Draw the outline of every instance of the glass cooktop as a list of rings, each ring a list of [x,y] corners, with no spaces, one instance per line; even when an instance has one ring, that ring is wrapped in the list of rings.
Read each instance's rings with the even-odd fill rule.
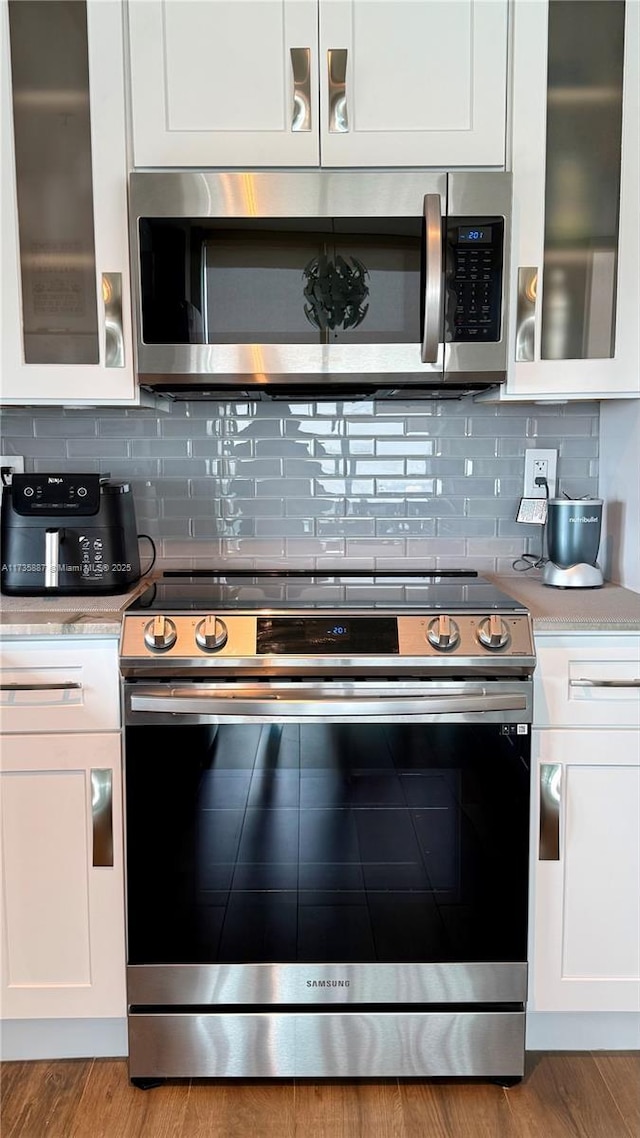
[[[128,611],[149,610],[165,613],[188,611],[215,613],[237,609],[250,611],[339,609],[414,611],[437,610],[447,613],[466,611],[487,612],[526,612],[526,606],[496,588],[486,579],[476,573],[451,570],[434,573],[379,571],[372,573],[356,571],[259,571],[255,570],[203,571],[186,570],[166,572],[130,605]]]

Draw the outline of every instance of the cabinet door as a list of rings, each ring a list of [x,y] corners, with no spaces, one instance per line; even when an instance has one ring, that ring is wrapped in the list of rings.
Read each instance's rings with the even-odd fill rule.
[[[549,731],[533,731],[534,756],[540,794],[534,795],[533,842],[531,1011],[637,1011],[640,999],[640,778],[638,732],[633,730],[603,731]]]
[[[317,165],[319,160],[317,70],[317,0],[130,0],[129,13],[134,159],[136,166],[240,166]]]
[[[504,165],[507,29],[507,0],[388,0],[318,0],[299,0],[132,0],[129,9],[135,165],[292,166]]]
[[[4,1018],[121,1017],[126,1014],[120,733],[106,734],[3,737],[0,772],[0,817],[2,832],[3,943],[2,948],[2,1013]]]
[[[321,163],[326,166],[504,166],[507,36],[507,3],[502,0],[458,0],[453,4],[448,0],[320,0]]]
[[[2,291],[1,400],[6,403],[55,404],[136,403],[132,347],[128,253],[126,128],[121,5],[91,0],[84,4],[46,5],[48,23],[42,21],[43,5],[14,4],[10,16],[8,0],[0,0],[0,50],[2,54]]]
[[[513,6],[512,157],[514,196],[513,249],[511,287],[519,302],[513,306],[508,379],[497,397],[502,400],[560,395],[571,399],[639,396],[639,293],[638,260],[639,237],[638,76],[640,5],[581,0],[576,3],[520,0]]]

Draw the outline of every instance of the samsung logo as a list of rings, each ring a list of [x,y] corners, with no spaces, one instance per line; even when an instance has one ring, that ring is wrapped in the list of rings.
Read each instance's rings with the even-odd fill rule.
[[[570,523],[595,523],[599,520],[597,516],[593,516],[587,517],[586,515],[582,515],[578,517],[570,517],[569,520]]]
[[[306,982],[307,988],[346,988],[350,987],[350,980],[341,979],[319,980],[312,980],[308,979]]]

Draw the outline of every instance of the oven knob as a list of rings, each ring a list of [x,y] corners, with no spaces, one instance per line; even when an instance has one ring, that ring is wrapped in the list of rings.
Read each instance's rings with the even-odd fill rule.
[[[177,637],[177,630],[174,622],[165,616],[158,615],[145,626],[144,635],[144,641],[148,647],[157,650],[166,650],[172,647],[176,641]]]
[[[442,615],[430,621],[427,631],[427,638],[430,644],[435,648],[442,651],[454,648],[460,639],[459,629],[456,623],[448,615]]]
[[[483,619],[478,626],[477,638],[480,644],[485,648],[491,650],[500,649],[504,647],[509,643],[510,637],[509,630],[500,616],[494,614]]]
[[[196,625],[196,630],[195,637],[197,645],[202,649],[212,651],[218,650],[224,646],[227,641],[228,635],[228,631],[224,622],[218,618],[212,615],[208,615]]]

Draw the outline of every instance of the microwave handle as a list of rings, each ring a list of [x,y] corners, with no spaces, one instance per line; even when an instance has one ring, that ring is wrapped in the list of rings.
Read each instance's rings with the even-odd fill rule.
[[[424,251],[425,264],[424,285],[424,324],[421,348],[421,359],[423,363],[437,363],[440,340],[440,325],[442,274],[442,220],[439,194],[427,194],[424,198],[425,244]]]

